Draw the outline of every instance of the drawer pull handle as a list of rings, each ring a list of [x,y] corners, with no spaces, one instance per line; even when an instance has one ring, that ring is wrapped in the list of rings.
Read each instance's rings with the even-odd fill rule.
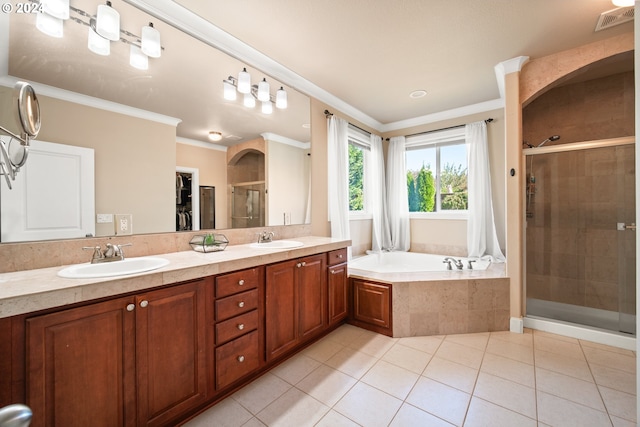
[[[130,312],[133,311],[134,311],[135,307],[135,306],[136,305],[131,303],[126,306],[126,310]]]
[[[243,308],[245,306],[245,302],[244,301],[240,301],[239,303],[238,301],[238,306],[239,308]]]
[[[243,324],[238,324],[237,327],[239,330],[243,330],[245,327],[245,325]]]
[[[140,302],[140,307],[144,308],[148,306],[149,302],[146,300],[144,300]]]
[[[237,357],[238,362],[240,362],[240,363],[244,362],[245,358],[243,355],[241,355]]]
[[[242,280],[239,280],[238,284],[239,286],[243,286],[245,283],[244,279],[240,279]]]

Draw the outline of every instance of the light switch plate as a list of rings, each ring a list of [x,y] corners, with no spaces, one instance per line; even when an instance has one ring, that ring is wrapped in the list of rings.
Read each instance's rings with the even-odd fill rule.
[[[132,214],[115,214],[115,235],[132,235]]]
[[[100,224],[101,223],[112,223],[113,221],[113,214],[97,214],[97,218],[96,222]]]

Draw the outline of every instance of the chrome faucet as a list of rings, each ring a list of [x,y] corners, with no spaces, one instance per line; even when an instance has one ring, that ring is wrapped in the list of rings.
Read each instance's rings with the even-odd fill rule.
[[[126,259],[122,247],[129,246],[133,245],[131,243],[114,245],[110,243],[106,243],[104,252],[99,245],[94,247],[83,247],[82,250],[93,250],[93,254],[91,259],[91,263],[99,263],[117,261]]]
[[[267,243],[272,241],[274,236],[274,232],[263,231],[263,232],[258,234],[258,243]]]
[[[447,270],[452,270],[451,262],[452,263],[453,261],[453,263],[456,267],[458,270],[462,270],[464,266],[461,260],[457,260],[453,258],[449,257],[446,257],[443,261],[443,263],[447,263]]]

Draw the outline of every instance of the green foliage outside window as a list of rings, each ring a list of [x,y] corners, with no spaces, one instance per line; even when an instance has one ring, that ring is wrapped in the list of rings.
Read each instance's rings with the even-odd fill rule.
[[[456,165],[447,163],[441,173],[441,187],[440,191],[441,195],[441,204],[442,210],[464,210],[468,209],[467,172],[467,168],[463,168],[461,164]]]
[[[456,165],[447,163],[441,172],[440,185],[441,210],[464,210],[468,209],[467,177],[467,169],[462,167],[460,164]],[[436,205],[436,181],[433,173],[428,164],[425,168],[424,164],[419,171],[412,171],[410,169],[407,173],[407,183],[409,207],[409,212],[434,212]]]
[[[364,209],[363,190],[363,151],[350,143],[348,146],[349,152],[349,211],[361,211]]]
[[[435,179],[431,170],[423,165],[419,171],[407,171],[407,177],[409,204],[409,212],[433,212],[435,207],[435,196],[436,190],[435,183]]]

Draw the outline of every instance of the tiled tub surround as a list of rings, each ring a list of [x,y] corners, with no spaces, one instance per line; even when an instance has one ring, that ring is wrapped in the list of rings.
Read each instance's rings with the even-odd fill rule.
[[[188,250],[158,255],[171,261],[168,266],[149,272],[126,276],[86,279],[71,279],[58,277],[57,273],[62,267],[60,266],[4,273],[0,273],[0,318],[16,315],[133,292],[224,273],[329,251],[347,246],[349,241],[322,237],[307,236],[294,238],[304,243],[302,247],[285,250],[276,250],[254,249],[247,244],[229,246],[222,252],[202,253]],[[82,244],[74,241],[75,245]]]
[[[363,279],[392,285],[392,303],[393,337],[428,336],[433,335],[499,331],[509,330],[510,309],[509,304],[509,278],[506,277],[504,264],[491,264],[486,271],[467,270],[420,273],[375,273],[349,268],[349,277]]]

